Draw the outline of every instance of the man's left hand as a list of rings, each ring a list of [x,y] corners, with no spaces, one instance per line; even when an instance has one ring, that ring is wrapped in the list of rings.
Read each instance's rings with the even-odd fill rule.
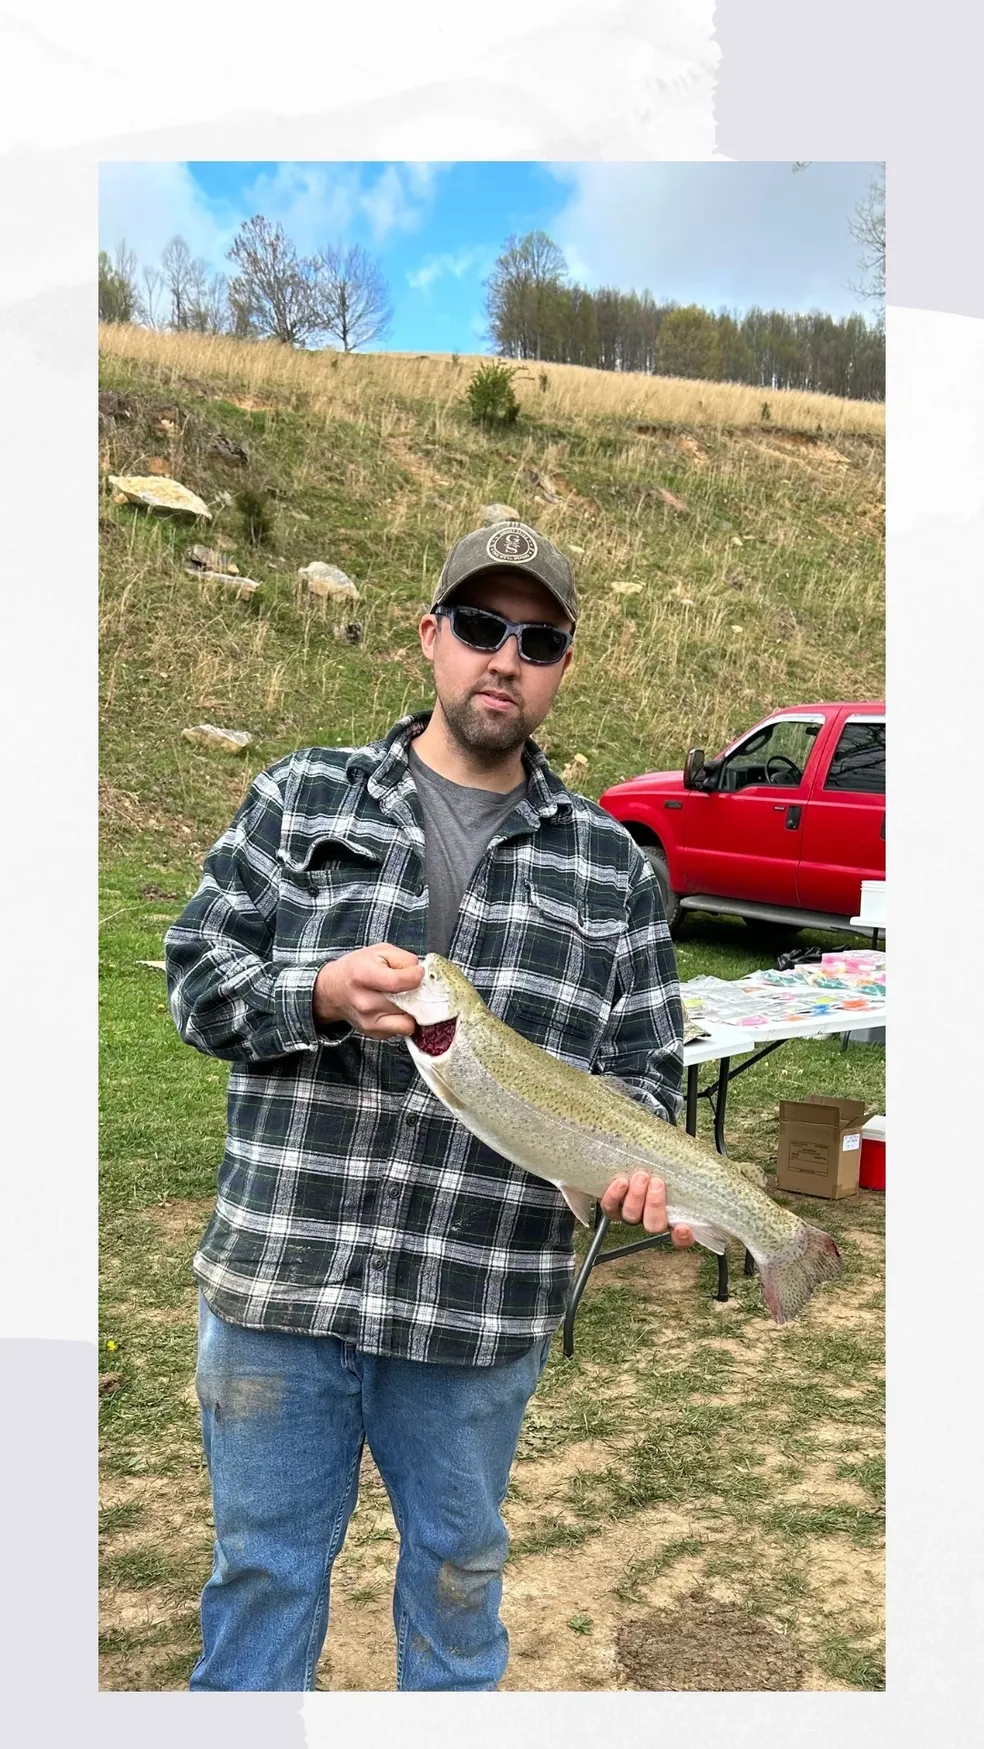
[[[668,1228],[665,1183],[644,1170],[638,1170],[630,1178],[622,1177],[613,1180],[600,1200],[601,1210],[611,1219],[627,1224],[637,1224],[641,1221],[646,1231],[653,1234],[665,1232]],[[686,1248],[694,1243],[694,1236],[690,1228],[679,1224],[670,1229],[671,1242],[677,1248]]]

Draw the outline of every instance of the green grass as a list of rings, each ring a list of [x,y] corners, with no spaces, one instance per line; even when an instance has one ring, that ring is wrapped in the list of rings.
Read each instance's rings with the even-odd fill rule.
[[[527,1555],[538,1554],[554,1549],[574,1548],[581,1545],[601,1528],[597,1521],[583,1520],[579,1522],[572,1522],[552,1515],[538,1522],[525,1534],[512,1539],[507,1560],[514,1563]]]
[[[842,1634],[836,1634],[827,1640],[821,1651],[820,1660],[824,1669],[837,1680],[844,1682],[857,1689],[870,1690],[882,1690],[885,1686],[885,1670],[884,1653],[881,1648],[869,1649]]]
[[[690,1556],[704,1554],[707,1545],[702,1539],[687,1537],[671,1540],[653,1555],[631,1561],[612,1590],[615,1596],[625,1603],[637,1604],[643,1601],[639,1590],[660,1575],[668,1571],[681,1559]]]

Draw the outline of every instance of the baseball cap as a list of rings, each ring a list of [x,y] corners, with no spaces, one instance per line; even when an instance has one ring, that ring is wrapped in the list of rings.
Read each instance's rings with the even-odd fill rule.
[[[464,535],[450,549],[441,572],[432,606],[439,606],[453,590],[466,581],[489,572],[512,569],[541,583],[551,594],[572,622],[577,622],[578,609],[573,570],[570,561],[544,536],[520,521],[501,521]]]

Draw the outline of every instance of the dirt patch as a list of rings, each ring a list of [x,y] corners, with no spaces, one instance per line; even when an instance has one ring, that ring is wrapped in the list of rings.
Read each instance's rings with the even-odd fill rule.
[[[683,453],[690,465],[700,468],[706,467],[709,459],[707,450],[695,439],[686,435],[676,437],[676,447]]]
[[[803,434],[791,434],[781,437],[772,434],[772,443],[759,441],[753,445],[760,453],[786,460],[792,460],[808,468],[818,462],[844,470],[851,466],[850,459],[833,445],[817,439],[812,441]]]
[[[280,409],[272,403],[251,395],[233,395],[225,392],[220,398],[227,403],[241,410],[251,411],[276,412]]]
[[[622,1625],[616,1634],[616,1652],[629,1688],[663,1691],[795,1691],[801,1688],[807,1661],[797,1645],[750,1611],[719,1603],[699,1591],[684,1600],[677,1609],[660,1611]]]
[[[433,491],[444,490],[455,484],[435,469],[432,464],[416,452],[405,437],[397,433],[391,433],[386,440],[389,451],[400,467],[408,473],[421,485]]]
[[[812,1540],[805,1567],[806,1583],[816,1602],[829,1604],[835,1599],[837,1617],[842,1621],[864,1621],[866,1633],[884,1633],[886,1615],[884,1557],[881,1549],[859,1549],[843,1536]]]
[[[183,1247],[192,1236],[196,1245],[207,1224],[214,1206],[214,1197],[170,1201],[145,1209],[142,1215],[170,1242]]]

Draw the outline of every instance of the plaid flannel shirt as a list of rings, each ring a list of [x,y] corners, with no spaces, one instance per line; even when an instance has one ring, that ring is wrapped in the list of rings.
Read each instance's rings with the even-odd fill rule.
[[[385,940],[423,956],[426,921],[423,827],[406,749],[429,719],[426,712],[402,718],[382,741],[354,750],[312,747],[285,758],[255,779],[234,821],[205,858],[203,881],[165,938],[171,1013],[184,1041],[230,1062],[227,1135],[215,1209],[193,1267],[210,1307],[228,1321],[248,1327],[333,1335],[368,1353],[441,1363],[489,1365],[517,1356],[562,1322],[573,1275],[573,1218],[558,1189],[512,1165],[468,1132],[426,1088],[401,1040],[374,1041],[342,1023],[320,1030],[311,1012],[314,981],[324,961]],[[473,981],[492,1011],[533,1041],[584,1070],[619,1075],[659,1117],[674,1119],[681,1105],[682,1014],[673,954],[652,870],[625,830],[599,807],[564,787],[533,740],[525,744],[528,793],[492,839],[466,886],[449,955]]]

